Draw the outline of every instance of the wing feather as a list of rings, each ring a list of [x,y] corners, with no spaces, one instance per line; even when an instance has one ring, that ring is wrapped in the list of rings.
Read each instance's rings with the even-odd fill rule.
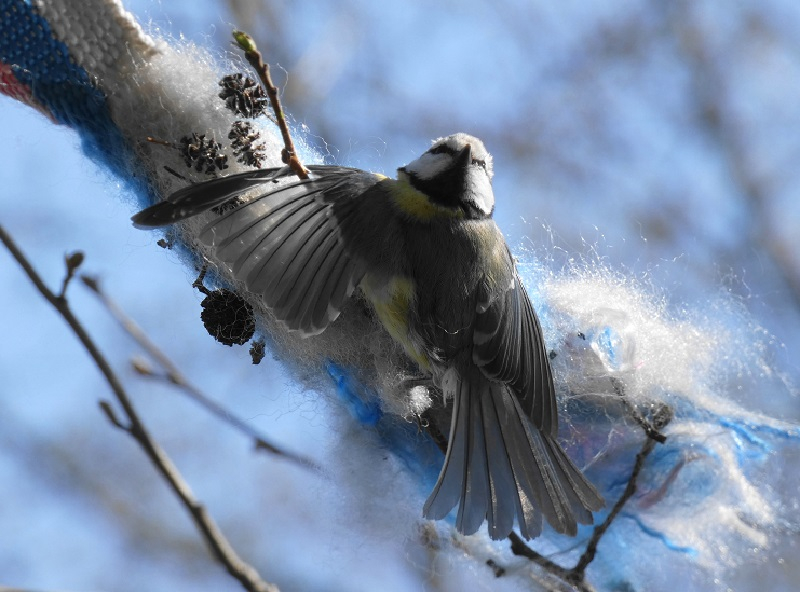
[[[187,187],[171,195],[168,199],[137,214],[133,219],[137,225],[152,226],[168,224],[197,215],[247,193],[257,192],[251,199],[208,223],[200,233],[200,241],[214,249],[216,258],[227,265],[234,278],[243,282],[249,291],[258,294],[288,328],[309,335],[321,332],[337,317],[346,298],[350,296],[365,273],[365,264],[345,238],[341,225],[356,211],[354,203],[382,178],[356,169],[327,166],[311,166],[311,179],[288,179],[280,183],[275,182],[287,175],[286,169],[267,169],[230,176]]]
[[[507,288],[492,301],[477,311],[474,332],[473,360],[489,378],[510,385],[516,394],[522,408],[537,428],[552,436],[557,434],[557,411],[553,381],[541,327],[526,291],[512,263],[513,276]]]

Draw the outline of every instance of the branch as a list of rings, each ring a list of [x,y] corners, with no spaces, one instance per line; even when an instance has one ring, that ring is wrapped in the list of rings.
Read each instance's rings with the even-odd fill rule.
[[[272,82],[268,63],[264,63],[261,55],[253,39],[246,33],[235,29],[232,34],[237,45],[244,51],[246,59],[258,74],[266,90],[284,141],[284,148],[282,152],[282,161],[289,166],[300,179],[309,179],[309,173],[296,154],[294,145],[292,140],[281,104],[277,88]]]
[[[253,439],[256,450],[261,450],[283,457],[304,467],[319,470],[318,465],[306,457],[290,452],[271,442],[251,426],[215,401],[206,396],[200,389],[193,385],[182,375],[177,367],[147,336],[141,328],[104,292],[96,279],[82,274],[81,279],[83,283],[101,302],[120,325],[150,357],[154,359],[164,372],[166,380],[219,419]],[[137,364],[137,370],[143,374],[153,374],[145,367]]]
[[[593,588],[584,580],[586,567],[594,560],[600,540],[605,534],[629,499],[636,493],[638,478],[646,459],[655,447],[657,440],[651,437],[647,437],[636,459],[625,489],[604,522],[595,527],[592,536],[578,562],[573,568],[567,569],[548,559],[530,548],[513,530],[508,538],[511,542],[511,550],[516,555],[525,557],[540,566],[549,573],[573,587],[579,592],[593,592]]]
[[[629,402],[625,396],[623,383],[613,377],[611,381],[615,392],[621,399],[645,433],[647,437],[635,460],[634,465],[624,491],[611,510],[604,522],[595,527],[585,549],[576,565],[571,570],[561,566],[534,551],[513,530],[509,536],[512,552],[516,555],[525,557],[539,565],[552,575],[557,577],[580,592],[592,592],[593,588],[585,581],[585,570],[595,558],[599,543],[627,502],[636,493],[638,479],[645,462],[657,443],[664,443],[667,439],[660,431],[672,420],[674,412],[670,406],[662,404],[653,412],[651,421],[646,418],[638,409]]]
[[[123,410],[129,424],[124,426],[115,416],[107,403],[101,406],[112,423],[132,436],[142,448],[150,460],[188,511],[216,559],[224,565],[230,575],[237,579],[248,592],[279,592],[275,585],[262,580],[255,568],[240,558],[201,503],[195,498],[190,488],[170,459],[150,435],[118,378],[109,363],[70,308],[63,292],[57,296],[48,288],[9,234],[0,224],[0,240],[11,254],[40,293],[61,315],[92,358],[105,379]]]
[[[594,560],[600,540],[629,499],[636,493],[638,477],[646,459],[653,450],[657,441],[652,438],[648,437],[636,457],[634,465],[623,494],[617,501],[605,521],[595,528],[584,552],[575,567],[569,572],[568,581],[578,584],[583,582],[586,568]]]
[[[558,578],[572,587],[579,592],[594,592],[594,589],[587,583],[583,581],[582,577],[578,580],[572,578],[572,571],[559,565],[533,550],[512,530],[508,538],[511,542],[511,550],[515,555],[525,557],[538,565],[550,574]]]
[[[600,540],[629,499],[636,493],[639,475],[647,458],[652,452],[657,443],[665,443],[666,437],[660,432],[672,419],[674,414],[672,408],[665,404],[661,404],[653,414],[652,423],[637,413],[637,419],[647,435],[645,442],[636,457],[635,462],[624,492],[617,501],[604,522],[595,528],[584,552],[576,565],[570,572],[569,581],[576,582],[583,582],[586,567],[594,560]],[[615,379],[613,383],[616,391],[625,400],[622,384]]]
[[[659,430],[665,426],[671,419],[671,410],[668,418],[661,418],[654,422],[656,425],[647,420],[637,407],[630,402],[624,393],[623,383],[617,377],[611,377],[610,380],[615,393],[619,397],[623,404],[631,414],[636,422],[645,432],[649,438],[659,443],[666,443],[666,437]],[[656,415],[660,415],[666,412],[662,408],[657,411]]]

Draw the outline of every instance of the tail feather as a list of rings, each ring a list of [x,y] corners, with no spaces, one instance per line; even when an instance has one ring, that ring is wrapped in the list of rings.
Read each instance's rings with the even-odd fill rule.
[[[560,445],[551,438],[544,436],[543,440],[549,451],[549,457],[555,461],[554,466],[568,498],[568,507],[572,509],[579,524],[589,524],[593,522],[592,512],[601,510],[606,503],[594,487],[574,464]]]
[[[522,507],[526,509],[523,515],[517,516],[522,536],[537,536],[541,531],[543,516],[557,532],[569,532],[575,529],[574,522],[570,525],[571,515],[564,501],[565,494],[552,468],[552,463],[541,442],[542,435],[540,431],[532,426],[507,387],[500,385],[491,385],[490,390],[491,396],[502,401],[506,414],[506,420],[500,427],[507,436],[507,453],[511,459],[518,485]]]
[[[451,419],[450,436],[443,466],[433,490],[424,507],[423,512],[425,517],[432,520],[440,520],[445,518],[450,511],[460,501],[465,482],[465,465],[467,458],[466,452],[467,448],[466,436],[469,431],[468,419],[469,410],[460,397],[454,399]]]
[[[424,507],[425,518],[442,519],[458,504],[456,528],[464,534],[473,534],[486,519],[492,539],[504,539],[512,530],[515,517],[522,537],[531,538],[540,535],[544,517],[557,532],[574,535],[577,531],[577,523],[592,523],[592,511],[602,508],[603,500],[568,457],[555,439],[533,426],[508,386],[490,381],[476,366],[457,371],[452,367],[442,384],[446,395],[453,398],[453,412],[447,453],[438,481]]]
[[[471,534],[477,531],[486,518],[487,512],[485,505],[485,500],[490,499],[490,492],[491,488],[490,479],[491,472],[488,465],[487,444],[481,412],[475,413],[476,407],[480,408],[480,393],[475,391],[474,385],[462,381],[460,397],[465,411],[465,423],[469,431],[467,435],[466,457],[464,461],[464,485],[462,489],[457,518],[457,528],[466,534]]]
[[[503,435],[502,426],[495,399],[491,397],[478,397],[482,409],[476,411],[481,417],[486,439],[486,454],[493,464],[486,468],[489,472],[491,489],[487,517],[492,538],[501,538],[513,529],[515,515],[523,516],[524,512],[520,504],[520,493],[507,451],[507,445]],[[514,500],[514,506],[507,501]]]

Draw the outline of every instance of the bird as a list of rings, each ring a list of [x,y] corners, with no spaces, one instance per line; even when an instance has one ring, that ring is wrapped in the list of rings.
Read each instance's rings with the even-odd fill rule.
[[[199,238],[245,287],[263,300],[280,322],[303,337],[321,333],[337,318],[345,302],[359,289],[388,333],[453,407],[444,462],[434,487],[423,507],[423,518],[442,521],[457,507],[455,526],[462,535],[475,534],[485,522],[491,539],[507,538],[516,526],[525,540],[541,535],[544,520],[558,533],[575,536],[579,524],[592,524],[594,511],[602,509],[604,500],[559,444],[556,392],[542,329],[505,238],[492,217],[494,209],[492,158],[481,140],[463,132],[436,139],[420,157],[397,169],[396,178],[339,165],[310,165],[308,179],[293,176],[287,167],[258,169],[201,182],[183,188],[132,217],[135,226],[146,228],[169,225],[231,203],[201,229]]]

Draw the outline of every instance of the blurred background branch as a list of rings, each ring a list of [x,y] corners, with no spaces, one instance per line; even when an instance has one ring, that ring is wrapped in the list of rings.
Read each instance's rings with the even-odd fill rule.
[[[66,294],[69,283],[76,270],[83,262],[83,254],[77,251],[66,257],[66,272],[61,291],[57,295],[50,290],[10,234],[0,225],[0,240],[45,300],[52,305],[65,321],[86,350],[106,381],[123,413],[123,420],[118,416],[109,402],[101,399],[100,407],[112,424],[132,437],[140,446],[152,464],[188,512],[216,560],[249,592],[279,592],[277,587],[262,580],[257,571],[240,557],[206,509],[196,498],[175,465],[144,424],[120,380],[105,356],[70,307]]]

